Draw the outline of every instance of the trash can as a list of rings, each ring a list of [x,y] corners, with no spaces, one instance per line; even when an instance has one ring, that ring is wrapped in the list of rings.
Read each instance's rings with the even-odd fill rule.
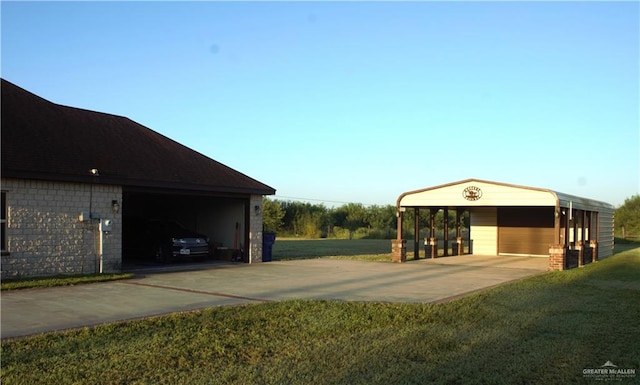
[[[272,261],[272,248],[276,238],[276,234],[272,232],[263,232],[262,258],[262,262],[268,262]]]
[[[459,247],[458,248],[459,244],[458,241],[453,241],[451,242],[452,246],[451,248],[452,250],[452,256],[456,256],[458,255]]]

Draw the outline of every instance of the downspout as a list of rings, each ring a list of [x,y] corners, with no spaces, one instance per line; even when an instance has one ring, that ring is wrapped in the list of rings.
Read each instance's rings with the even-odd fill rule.
[[[104,231],[102,231],[102,223],[100,223],[98,227],[100,228],[98,229],[99,235],[99,274],[103,274],[104,256]]]

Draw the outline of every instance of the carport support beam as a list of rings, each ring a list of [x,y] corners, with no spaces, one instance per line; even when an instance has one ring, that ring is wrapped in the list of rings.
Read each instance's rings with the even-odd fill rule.
[[[418,260],[419,258],[419,233],[420,229],[419,222],[419,207],[415,207],[414,210],[414,260]]]
[[[437,258],[437,240],[435,237],[435,217],[437,213],[440,210],[437,208],[431,208],[430,211],[430,234],[429,241],[431,248],[431,258]]]
[[[396,262],[401,263],[406,261],[406,240],[402,238],[403,227],[402,229],[404,207],[398,207],[396,212],[397,222],[397,238],[391,240],[392,246],[392,262]]]
[[[444,211],[444,255],[445,257],[449,255],[449,238],[448,234],[449,230],[449,220],[448,216],[449,210],[445,206]]]
[[[456,250],[452,250],[454,255],[462,255],[464,254],[463,250],[463,241],[461,235],[461,221],[462,211],[460,208],[456,208]]]

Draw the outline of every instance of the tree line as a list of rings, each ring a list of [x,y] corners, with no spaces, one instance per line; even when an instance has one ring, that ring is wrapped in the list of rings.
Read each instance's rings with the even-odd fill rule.
[[[329,208],[322,204],[313,204],[305,202],[276,200],[263,197],[263,213],[264,231],[274,232],[283,237],[318,238],[344,238],[348,239],[363,238],[391,239],[396,237],[397,222],[396,209],[394,205],[376,205],[368,206],[358,203],[348,203],[338,207]],[[615,231],[617,237],[640,240],[640,195],[635,195],[625,200],[624,204],[615,210]],[[405,230],[404,239],[413,239],[414,215],[404,215],[403,226]],[[420,219],[420,229],[428,229],[427,215],[421,214]],[[442,211],[439,211],[436,221],[436,229],[442,231]],[[450,212],[450,223],[453,223],[455,213]],[[465,220],[464,227],[469,225]]]
[[[350,203],[337,207],[329,208],[322,204],[313,204],[305,202],[274,200],[264,197],[263,202],[263,225],[264,231],[274,232],[284,237],[318,238],[391,238],[396,236],[394,230],[396,224],[395,207],[391,205],[381,206],[368,206],[358,203]]]
[[[625,239],[640,241],[640,195],[635,195],[626,199],[623,205],[615,210],[615,217],[614,219],[616,236],[620,238]]]
[[[377,239],[391,239],[397,237],[397,222],[396,207],[392,205],[372,205],[368,206],[358,203],[348,203],[338,207],[329,208],[322,204],[313,204],[305,202],[275,200],[264,197],[262,210],[264,231],[277,233],[281,237],[358,239],[362,238]],[[412,240],[415,220],[414,215],[403,215],[403,238]],[[419,218],[421,230],[428,231],[429,220],[424,210]],[[442,231],[442,218],[443,214],[441,210],[436,217],[436,229]],[[450,224],[455,220],[455,212],[449,211]]]

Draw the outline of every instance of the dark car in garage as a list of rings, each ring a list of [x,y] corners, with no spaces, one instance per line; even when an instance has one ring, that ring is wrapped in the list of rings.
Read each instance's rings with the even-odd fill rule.
[[[130,256],[134,255],[138,258],[151,257],[164,262],[169,262],[173,260],[190,259],[202,260],[210,255],[210,244],[207,236],[188,229],[176,221],[162,219],[144,220],[136,219],[125,220],[123,246],[124,252]]]

